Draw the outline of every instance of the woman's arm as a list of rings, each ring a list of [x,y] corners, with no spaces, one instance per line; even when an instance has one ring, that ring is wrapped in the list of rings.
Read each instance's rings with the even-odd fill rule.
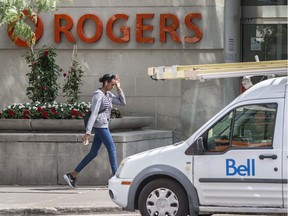
[[[116,84],[116,86],[115,84],[117,90],[118,96],[117,98],[114,94],[111,93],[112,101],[112,103],[116,105],[125,106],[126,104],[126,99],[124,93],[121,88],[120,79],[117,75]]]
[[[124,94],[122,90],[120,89],[121,90],[117,90],[118,94],[118,96],[116,96],[110,92],[110,96],[112,99],[112,104],[123,106],[127,105],[126,104],[126,99]]]
[[[99,112],[102,101],[102,99],[103,95],[100,93],[95,93],[92,98],[92,101],[91,114],[86,127],[86,134],[91,134],[92,129],[94,125],[96,119]]]

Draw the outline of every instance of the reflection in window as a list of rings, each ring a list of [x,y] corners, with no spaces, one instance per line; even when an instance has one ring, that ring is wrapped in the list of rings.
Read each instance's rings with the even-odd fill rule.
[[[272,145],[276,113],[277,108],[277,104],[259,104],[253,105],[239,107],[226,115],[220,120],[211,128],[206,132],[203,138],[205,149],[211,152],[220,152],[224,151],[229,148],[246,148],[269,147],[273,146]]]
[[[287,59],[287,24],[243,24],[243,62],[255,61],[254,56],[258,54],[260,61],[277,60],[282,60]]]
[[[222,151],[226,150],[229,146],[230,135],[232,119],[233,117],[233,112],[231,112],[219,121],[208,131],[207,144],[207,150],[212,151]]]
[[[233,128],[232,147],[267,147],[272,145],[274,126],[275,122],[276,108],[276,104],[270,104],[268,105],[254,105],[242,107],[236,109],[234,126]]]
[[[287,0],[242,0],[242,6],[268,6],[283,5],[287,5]]]

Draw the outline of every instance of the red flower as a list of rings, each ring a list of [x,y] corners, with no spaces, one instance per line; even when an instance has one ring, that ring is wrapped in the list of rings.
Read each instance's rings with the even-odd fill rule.
[[[42,90],[46,90],[46,86],[42,86],[41,88]]]
[[[25,109],[24,111],[24,115],[28,115],[29,114],[29,110]]]
[[[9,109],[8,112],[10,116],[14,116],[15,114],[15,112],[13,110]]]
[[[47,50],[44,51],[44,56],[48,57],[47,56],[49,55],[49,51]]]
[[[73,109],[71,111],[71,115],[73,115],[77,116],[79,114],[78,111],[77,111]]]
[[[42,107],[38,107],[37,110],[38,112],[42,112],[43,110],[43,108]]]
[[[55,113],[56,111],[54,107],[51,107],[50,110],[51,112]]]
[[[48,112],[44,111],[42,114],[42,118],[45,119],[48,117]]]
[[[65,77],[68,75],[65,73],[62,75]]]

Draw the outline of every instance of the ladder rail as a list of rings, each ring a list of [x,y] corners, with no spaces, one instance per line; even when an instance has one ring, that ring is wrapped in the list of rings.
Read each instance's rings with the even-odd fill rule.
[[[243,67],[247,68],[254,67],[258,67],[258,69],[261,65],[261,67],[265,66],[278,67],[282,67],[286,66],[287,68],[287,60],[272,60],[274,61],[270,61],[252,62],[246,62],[228,63],[209,64],[195,65],[186,65],[178,66],[178,70],[187,70],[193,68],[201,68],[205,69],[212,68],[218,69],[217,68],[221,69],[224,68],[236,68]]]
[[[171,66],[149,67],[148,70],[148,75],[156,80],[163,79],[161,80],[174,79],[183,79],[200,80],[222,78],[242,77],[247,76],[266,76],[274,74],[281,75],[287,75],[288,60],[275,60],[273,61],[252,62],[230,63],[215,64],[197,65],[189,65],[181,66],[175,65]]]
[[[185,75],[186,79],[197,80],[213,79],[222,78],[234,78],[238,77],[255,76],[263,76],[276,75],[274,74],[281,75],[287,75],[287,72],[280,68],[281,69],[270,69],[258,71],[259,70],[245,71],[238,70],[236,71],[225,71],[225,73],[220,73],[222,74],[211,72],[213,73],[203,73],[205,74],[197,73],[191,73],[191,71],[189,71],[185,72]]]

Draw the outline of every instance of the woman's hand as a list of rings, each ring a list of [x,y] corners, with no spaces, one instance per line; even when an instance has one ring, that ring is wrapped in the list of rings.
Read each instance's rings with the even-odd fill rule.
[[[82,136],[82,141],[84,145],[88,145],[89,143],[90,134],[86,134]]]
[[[120,79],[118,75],[116,75],[115,81],[116,89],[119,90],[121,89]]]

